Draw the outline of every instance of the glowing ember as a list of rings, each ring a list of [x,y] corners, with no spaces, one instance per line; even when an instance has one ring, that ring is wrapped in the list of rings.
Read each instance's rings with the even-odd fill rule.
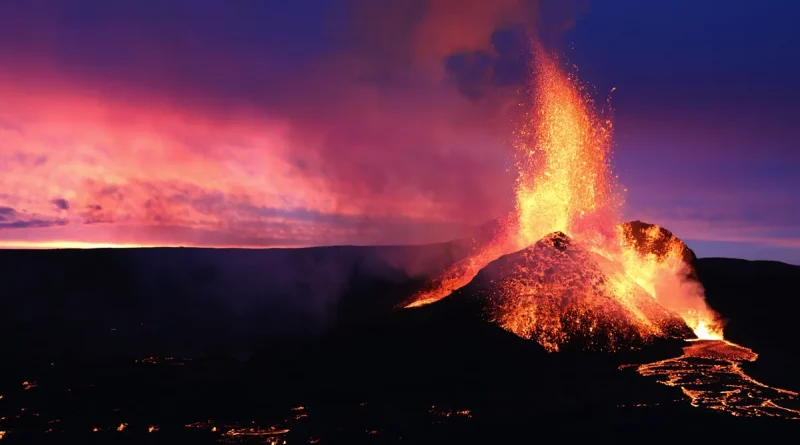
[[[517,159],[516,210],[493,240],[453,266],[404,306],[410,308],[433,303],[470,283],[481,270],[500,257],[525,249],[552,234],[564,234],[575,247],[567,260],[561,255],[538,257],[539,266],[530,261],[497,286],[493,318],[503,327],[523,337],[534,339],[551,351],[577,334],[573,328],[597,337],[593,329],[604,324],[633,332],[641,339],[671,335],[663,323],[677,314],[699,339],[722,339],[722,331],[716,315],[706,306],[702,288],[693,276],[690,251],[681,241],[660,227],[637,222],[620,224],[621,198],[611,171],[612,122],[595,111],[594,104],[584,87],[574,75],[565,74],[556,58],[546,53],[538,44],[534,44],[534,73],[530,91],[533,108],[517,133]]]
[[[127,428],[128,424],[126,423],[121,423],[116,429],[116,431],[121,432],[125,430]]]
[[[442,418],[463,417],[468,419],[472,419],[472,414],[471,410],[465,409],[456,410],[448,409],[444,409],[438,408],[434,405],[427,411],[437,420],[434,420],[434,423],[442,423]]]
[[[709,341],[699,340],[684,348],[684,354],[679,357],[638,366],[637,371],[644,376],[657,376],[662,384],[680,388],[691,401],[692,406],[701,407],[722,411],[736,416],[753,417],[776,417],[792,419],[800,419],[800,410],[784,406],[788,403],[800,406],[800,397],[796,392],[770,387],[747,376],[741,368],[741,362],[757,360],[758,355],[749,349],[723,340]]]
[[[280,435],[288,433],[290,429],[283,428],[279,429],[273,426],[266,429],[256,428],[236,428],[229,430],[225,433],[228,436],[269,436]]]
[[[135,360],[135,363],[139,364],[160,365],[185,366],[184,365],[192,360],[189,358],[179,358],[170,356],[166,357],[151,357],[153,356]]]
[[[255,439],[262,443],[267,443],[272,445],[285,444],[287,441],[281,438],[291,430],[284,428],[279,428],[272,426],[268,428],[252,427],[242,428],[244,427],[235,427],[228,430],[219,441],[223,443],[242,443],[242,439]]]
[[[239,424],[230,424],[222,426],[218,428],[211,419],[204,422],[196,422],[185,425],[187,428],[208,430],[213,433],[217,433],[221,429],[225,431],[217,442],[226,443],[242,443],[243,440],[257,440],[261,443],[268,443],[274,445],[286,442],[282,438],[289,433],[290,429],[285,427],[271,426],[264,428],[257,425],[255,421],[245,427]],[[292,411],[299,411],[304,410],[304,407],[300,406],[292,409]],[[303,417],[308,416],[303,413]]]

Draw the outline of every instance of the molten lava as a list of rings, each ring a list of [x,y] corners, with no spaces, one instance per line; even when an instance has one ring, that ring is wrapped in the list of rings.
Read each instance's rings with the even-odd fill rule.
[[[491,319],[518,335],[536,340],[550,351],[557,351],[559,345],[577,336],[594,339],[585,346],[614,347],[617,334],[643,340],[675,334],[675,329],[665,327],[666,321],[679,317],[699,338],[722,339],[718,317],[705,304],[703,290],[695,278],[691,263],[693,256],[684,243],[660,227],[636,222],[620,224],[620,210],[622,202],[611,167],[612,122],[595,111],[594,103],[577,77],[562,70],[557,59],[535,44],[530,101],[532,108],[517,132],[516,153],[517,178],[515,211],[493,240],[453,266],[407,303],[405,307],[422,306],[439,300],[470,283],[483,268],[500,258],[532,246],[537,254],[521,262],[512,274],[503,276],[493,288]],[[541,240],[551,242],[553,236],[567,236],[572,247],[567,254],[544,254],[534,245]],[[606,339],[600,342],[594,329],[602,326]]]
[[[502,327],[522,337],[537,340],[547,351],[557,351],[563,345],[610,351],[626,346],[642,345],[654,336],[683,338],[693,334],[678,315],[662,307],[643,289],[630,279],[625,284],[630,290],[620,293],[622,275],[617,277],[608,275],[604,270],[610,268],[608,260],[602,256],[587,250],[564,234],[558,232],[545,237],[526,249],[504,256],[488,265],[466,286],[458,292],[488,303],[488,316]]]
[[[516,145],[518,174],[516,193],[517,227],[516,240],[518,248],[523,248],[554,232],[562,232],[574,237],[580,235],[587,240],[597,236],[609,238],[613,235],[615,216],[620,201],[616,195],[610,164],[611,121],[599,119],[593,112],[593,104],[576,77],[563,74],[554,58],[549,57],[540,47],[535,46],[534,57],[536,61],[531,88],[533,109],[518,132]],[[599,243],[600,239],[591,239],[591,243]]]
[[[753,361],[759,356],[750,349],[723,340],[709,341],[699,340],[684,348],[682,356],[643,365],[626,365],[622,368],[634,366],[641,375],[658,377],[661,383],[668,386],[679,387],[691,401],[692,406],[701,407],[722,411],[736,416],[751,417],[777,417],[789,419],[800,419],[800,410],[786,405],[799,405],[800,396],[795,392],[768,386],[746,375],[741,368],[741,363]]]

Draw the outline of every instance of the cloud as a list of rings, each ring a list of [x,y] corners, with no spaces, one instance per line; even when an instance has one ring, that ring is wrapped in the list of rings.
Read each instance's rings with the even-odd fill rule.
[[[479,0],[434,0],[420,1],[390,0],[379,4],[365,0],[352,0],[351,4],[355,14],[353,39],[363,43],[361,49],[371,56],[376,52],[389,49],[394,60],[407,60],[413,63],[424,63],[437,62],[448,55],[456,52],[488,49],[489,43],[488,37],[498,27],[514,23],[526,23],[535,18],[538,2],[519,0],[502,0],[490,2]]]
[[[0,207],[0,230],[5,229],[17,229],[40,228],[68,225],[68,221],[63,219],[42,219],[35,215],[31,215],[24,212],[20,212],[10,207]]]
[[[499,89],[511,87],[513,92],[525,84],[531,60],[528,42],[530,38],[524,27],[517,27],[499,30],[493,33],[491,39],[492,51],[484,50],[464,51],[451,54],[445,57],[445,68],[450,80],[462,94],[473,101],[477,101],[489,95],[496,94]],[[516,98],[516,94],[508,94],[508,98]]]
[[[29,233],[15,231],[18,239],[204,245],[263,245],[352,244],[427,242],[456,237],[512,208],[513,172],[509,171],[509,149],[519,90],[527,77],[527,40],[532,32],[552,44],[586,6],[583,1],[355,0],[328,10],[325,3],[290,2],[278,10],[266,2],[242,1],[234,8],[224,2],[113,2],[56,0],[39,4],[0,1],[0,6],[0,81],[0,209],[0,221],[37,228]],[[699,164],[698,138],[709,121],[682,111],[683,120],[659,124],[670,128],[635,127],[649,132],[639,145],[676,134],[662,153],[683,152],[675,169],[647,159],[636,159],[634,150],[619,154],[641,173],[627,184],[633,189],[629,218],[648,219],[696,239],[745,239],[789,245],[796,236],[786,227],[798,206],[786,198],[748,196],[737,183],[713,196],[706,194],[710,164],[686,166],[686,152]],[[727,116],[712,133],[720,140],[712,146],[705,139],[702,152],[726,153],[734,139]],[[26,208],[24,217],[8,212]],[[32,222],[69,222],[63,225]]]
[[[307,245],[319,244],[392,243],[398,239],[416,243],[432,242],[452,234],[459,228],[457,223],[436,220],[426,221],[400,215],[373,216],[356,213],[327,212],[298,206],[271,206],[260,203],[257,197],[246,192],[224,192],[178,181],[168,182],[133,181],[123,184],[114,184],[92,181],[85,184],[81,196],[84,201],[77,213],[82,223],[92,225],[100,224],[133,227],[162,232],[180,227],[194,230],[193,241],[208,245],[214,237],[207,234],[217,231],[230,239],[240,238],[252,240],[263,239],[274,245],[280,239],[288,240],[288,244]]]
[[[0,5],[0,27],[15,38],[0,40],[0,164],[9,166],[0,177],[0,189],[17,191],[4,203],[108,233],[108,226],[186,227],[196,231],[241,231],[248,237],[296,236],[296,242],[400,243],[450,238],[511,209],[513,176],[509,171],[509,139],[525,62],[519,57],[525,21],[544,28],[549,1],[502,0],[497,2],[428,0],[354,1],[331,10],[290,5],[277,10],[262,2],[188,4],[178,1],[125,3],[82,0],[75,2],[56,1],[34,7],[24,2]]]
[[[34,219],[32,220],[22,220],[10,222],[0,222],[0,229],[18,229],[37,228],[57,226],[62,226],[68,224],[68,221],[64,220],[44,220]]]
[[[62,198],[56,198],[50,201],[58,210],[68,210],[69,208],[69,203],[66,199]]]
[[[15,216],[16,215],[16,211],[12,208],[8,207],[0,207],[0,221],[5,221]]]
[[[374,60],[385,62],[387,53],[391,62],[405,61],[414,64],[439,63],[444,58],[455,53],[492,50],[492,44],[489,37],[497,30],[523,25],[536,32],[539,37],[558,36],[566,29],[571,27],[575,17],[586,9],[588,2],[583,0],[389,0],[378,3],[367,0],[351,0],[351,39],[359,44],[357,48]]]

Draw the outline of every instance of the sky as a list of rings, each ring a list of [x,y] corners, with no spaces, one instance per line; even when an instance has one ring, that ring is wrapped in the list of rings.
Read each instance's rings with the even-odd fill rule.
[[[0,3],[0,247],[183,246],[284,247],[341,244],[415,244],[449,240],[510,211],[513,205],[511,155],[514,123],[526,77],[526,26],[577,66],[582,79],[594,85],[599,96],[611,95],[615,126],[615,170],[627,191],[625,217],[661,224],[686,241],[699,255],[800,262],[800,152],[794,133],[798,112],[800,60],[793,55],[800,42],[800,6],[790,1],[696,1],[644,2],[637,0],[296,0],[291,2],[200,0],[7,0]]]

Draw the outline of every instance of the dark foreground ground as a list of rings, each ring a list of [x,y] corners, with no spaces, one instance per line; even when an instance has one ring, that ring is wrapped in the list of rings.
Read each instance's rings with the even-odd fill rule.
[[[767,437],[800,431],[798,421],[737,417],[691,406],[679,388],[667,387],[618,365],[649,362],[679,355],[682,344],[664,342],[631,354],[546,353],[538,346],[479,320],[457,301],[445,301],[417,310],[393,312],[388,309],[423,283],[425,273],[434,273],[464,253],[455,245],[420,248],[340,248],[267,251],[168,249],[121,251],[0,252],[2,358],[0,372],[0,437],[3,443],[353,443],[508,443],[601,438],[632,440]],[[760,353],[759,361],[743,366],[750,375],[773,386],[800,391],[796,322],[800,301],[800,267],[778,263],[702,258],[696,265],[712,306],[728,318],[727,337]]]

